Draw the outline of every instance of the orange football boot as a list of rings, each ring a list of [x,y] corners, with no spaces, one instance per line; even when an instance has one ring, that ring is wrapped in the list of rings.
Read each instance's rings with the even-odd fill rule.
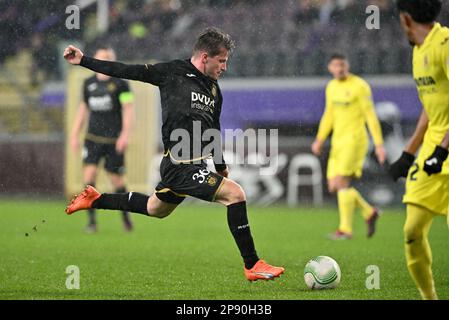
[[[92,203],[102,195],[93,187],[89,185],[83,190],[82,194],[76,195],[75,195],[71,201],[71,203],[67,206],[65,210],[66,214],[70,215],[75,212],[81,210],[88,209],[92,207]]]
[[[277,277],[278,277],[283,273],[285,269],[282,267],[275,267],[268,264],[263,260],[259,260],[252,268],[248,270],[249,269],[244,268],[244,273],[246,277],[249,281],[266,280],[272,280]]]

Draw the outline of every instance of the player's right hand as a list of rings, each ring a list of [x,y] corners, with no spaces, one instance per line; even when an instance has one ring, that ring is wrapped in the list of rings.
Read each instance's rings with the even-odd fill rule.
[[[398,160],[391,164],[389,168],[389,173],[392,178],[396,181],[397,180],[401,177],[407,177],[407,176],[409,169],[412,165],[415,159],[415,156],[405,151],[403,151],[403,152]]]
[[[70,63],[74,65],[79,65],[83,56],[83,54],[81,50],[72,45],[69,45],[64,51],[63,57]]]

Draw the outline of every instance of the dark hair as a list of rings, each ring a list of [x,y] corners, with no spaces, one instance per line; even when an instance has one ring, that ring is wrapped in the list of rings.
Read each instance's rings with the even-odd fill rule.
[[[328,63],[332,62],[334,60],[348,60],[346,56],[343,54],[339,53],[336,53],[332,54],[328,60]]]
[[[216,28],[207,28],[199,35],[197,40],[194,46],[193,52],[196,53],[200,51],[206,51],[209,55],[213,57],[218,55],[225,48],[230,54],[235,47],[234,42],[229,35],[220,30]]]
[[[417,23],[431,23],[435,21],[441,10],[442,4],[442,0],[397,0],[397,10],[400,12],[405,12],[409,14]]]

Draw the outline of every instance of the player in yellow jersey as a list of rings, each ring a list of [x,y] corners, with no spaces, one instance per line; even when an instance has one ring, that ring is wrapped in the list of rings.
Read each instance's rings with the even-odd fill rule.
[[[403,201],[407,206],[407,218],[404,226],[405,250],[408,269],[420,292],[423,299],[437,299],[431,267],[432,257],[428,239],[429,230],[434,216],[439,215],[447,215],[449,204],[449,161],[445,161],[448,155],[449,131],[449,28],[443,27],[435,21],[441,9],[442,4],[440,0],[398,0],[397,4],[402,28],[413,46],[413,74],[417,87],[419,96],[423,106],[423,110],[414,133],[401,156],[390,168],[390,173],[395,180],[401,177],[407,177],[406,190]],[[415,153],[421,148],[415,161]]]
[[[318,133],[312,147],[312,152],[317,156],[321,154],[323,144],[332,130],[331,147],[327,170],[328,188],[331,193],[337,193],[340,221],[339,229],[330,237],[335,240],[351,238],[354,210],[359,207],[368,227],[368,238],[374,234],[376,221],[379,215],[378,209],[370,205],[351,184],[353,178],[361,178],[363,165],[368,149],[368,137],[366,128],[367,124],[375,144],[375,153],[379,162],[383,164],[385,160],[385,154],[381,129],[373,104],[370,86],[362,78],[350,73],[349,63],[346,57],[339,54],[334,54],[329,61],[328,70],[335,78],[328,83],[326,90],[326,107],[320,123]]]

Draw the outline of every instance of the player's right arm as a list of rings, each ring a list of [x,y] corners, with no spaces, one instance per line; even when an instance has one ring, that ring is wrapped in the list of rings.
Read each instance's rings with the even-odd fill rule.
[[[71,64],[76,65],[80,65],[93,71],[114,77],[145,82],[158,86],[162,86],[167,78],[167,73],[164,64],[152,65],[148,64],[140,65],[128,65],[123,63],[117,62],[100,60],[85,56],[81,50],[71,45],[69,45],[64,51],[63,57]]]
[[[407,177],[408,171],[412,165],[415,158],[415,154],[419,148],[422,144],[428,125],[428,117],[426,113],[423,109],[419,119],[414,133],[407,144],[400,158],[395,162],[391,164],[389,170],[391,177],[395,180],[401,177]]]
[[[83,102],[81,102],[76,115],[75,118],[70,137],[70,143],[72,151],[75,153],[80,149],[80,140],[79,138],[81,130],[83,127],[88,115],[88,109],[86,104],[83,100]]]
[[[326,89],[326,105],[325,110],[322,117],[320,121],[318,132],[314,142],[311,147],[312,153],[318,156],[321,154],[322,147],[326,139],[332,130],[333,126],[333,108],[330,103],[329,90],[329,85]]]

